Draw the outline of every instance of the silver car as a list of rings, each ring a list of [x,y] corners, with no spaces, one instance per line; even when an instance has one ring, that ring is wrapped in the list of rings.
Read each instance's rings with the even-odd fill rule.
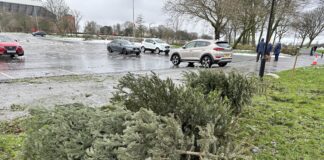
[[[201,63],[204,67],[209,68],[214,64],[218,64],[221,68],[232,62],[232,49],[228,42],[224,41],[206,40],[195,40],[188,43],[181,48],[179,49],[174,50],[171,55],[171,61],[174,65],[178,65],[182,62],[197,63],[195,62]]]

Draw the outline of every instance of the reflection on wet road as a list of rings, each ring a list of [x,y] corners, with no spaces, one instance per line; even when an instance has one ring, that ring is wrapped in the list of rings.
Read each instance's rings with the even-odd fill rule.
[[[14,39],[17,39],[25,49],[25,56],[13,59],[5,56],[0,56],[0,79],[9,79],[31,77],[52,76],[78,74],[107,73],[141,71],[175,69],[169,60],[169,56],[167,56],[162,53],[160,55],[148,53],[142,54],[141,56],[129,55],[123,55],[116,53],[108,53],[106,49],[106,44],[102,43],[93,43],[75,42],[59,41],[48,38],[33,37],[33,36],[25,34],[6,34]],[[233,62],[227,67],[250,72],[257,72],[259,64],[255,62],[255,55],[247,55],[239,54],[234,56]],[[293,61],[293,57],[283,57],[278,64],[273,62],[269,63],[268,72],[274,72],[292,66]],[[184,68],[188,64],[182,63],[179,68]],[[214,68],[218,68],[216,64]]]

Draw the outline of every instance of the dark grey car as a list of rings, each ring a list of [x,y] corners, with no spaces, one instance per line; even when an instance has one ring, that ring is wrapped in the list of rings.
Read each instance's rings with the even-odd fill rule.
[[[113,40],[112,42],[108,43],[107,48],[108,52],[112,53],[112,52],[116,51],[122,54],[126,54],[125,55],[129,54],[133,54],[140,55],[141,51],[139,47],[134,45],[134,44],[127,40]]]

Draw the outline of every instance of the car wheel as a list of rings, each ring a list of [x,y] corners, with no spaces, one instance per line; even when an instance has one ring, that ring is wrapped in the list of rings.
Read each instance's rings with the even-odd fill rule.
[[[124,50],[123,48],[122,53],[123,54],[127,55],[128,54],[125,48]]]
[[[113,49],[112,51],[111,47],[108,47],[108,51],[109,53],[113,53]]]
[[[204,56],[201,61],[201,63],[204,68],[211,68],[212,64],[212,60],[210,56]]]
[[[142,46],[141,49],[141,50],[144,54],[146,50],[144,46]]]
[[[154,53],[159,54],[160,54],[160,49],[158,48],[156,48],[154,52]]]
[[[176,54],[172,56],[171,60],[173,64],[177,66],[181,63],[180,56],[177,54]]]
[[[228,63],[218,63],[219,67],[225,67],[227,64]]]

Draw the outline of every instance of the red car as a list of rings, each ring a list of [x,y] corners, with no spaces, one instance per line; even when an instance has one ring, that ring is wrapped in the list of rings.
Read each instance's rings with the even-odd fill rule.
[[[8,37],[0,35],[0,55],[10,55],[12,57],[16,56],[14,55],[22,56],[24,55],[24,51],[23,49],[17,41],[12,40]]]

